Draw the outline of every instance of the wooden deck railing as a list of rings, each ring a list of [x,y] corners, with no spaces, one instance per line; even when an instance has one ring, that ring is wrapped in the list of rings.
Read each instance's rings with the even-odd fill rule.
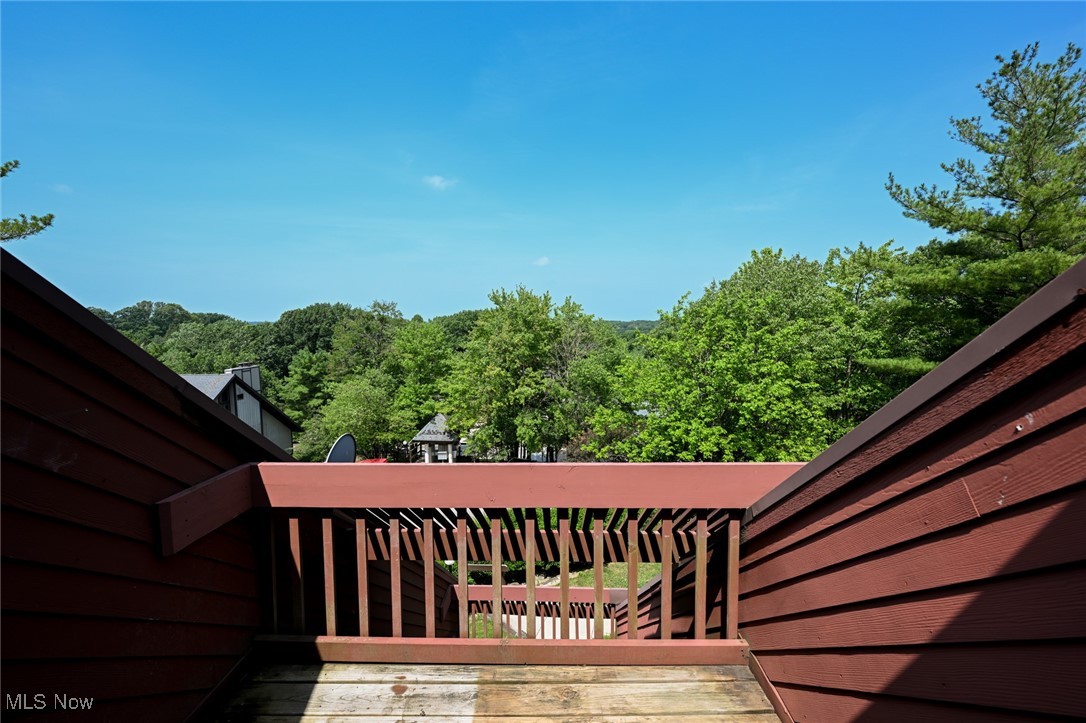
[[[501,586],[502,637],[554,639],[560,637],[561,604],[563,591],[559,586],[536,586],[535,599],[529,614],[527,584]],[[568,587],[569,639],[600,639],[613,638],[616,621],[616,609],[627,600],[628,591],[624,588],[603,588],[603,606],[597,606],[595,587]],[[480,637],[492,632],[494,604],[492,587],[488,585],[469,585],[468,637]],[[597,610],[603,622],[603,629],[594,624],[597,619]]]
[[[161,503],[165,550],[179,549],[215,520],[187,524],[219,499],[213,517],[227,515],[223,508],[269,508],[269,589],[272,626],[277,641],[315,640],[324,658],[396,659],[408,645],[414,659],[472,662],[654,662],[662,652],[670,662],[721,662],[746,653],[736,634],[738,592],[734,569],[714,571],[724,586],[723,625],[717,635],[706,635],[710,547],[727,548],[714,558],[734,563],[738,556],[738,524],[747,505],[793,471],[797,465],[349,465],[257,464],[244,474],[226,475]],[[628,625],[615,640],[614,609],[624,601],[629,620],[638,620],[638,565],[660,563],[660,602],[654,640],[638,641],[638,625]],[[677,562],[690,559],[695,564],[694,622],[686,640],[672,640],[671,614],[672,583]],[[619,591],[604,589],[604,564],[627,562],[627,586]],[[536,570],[542,562],[558,563],[558,586],[545,588],[536,585]],[[486,561],[493,577],[489,586],[469,586],[468,565]],[[502,580],[503,563],[523,562],[525,585],[513,587]],[[592,567],[593,587],[571,587],[571,567]],[[556,618],[556,631],[543,640],[542,619]],[[523,624],[523,639],[510,633],[513,615]]]

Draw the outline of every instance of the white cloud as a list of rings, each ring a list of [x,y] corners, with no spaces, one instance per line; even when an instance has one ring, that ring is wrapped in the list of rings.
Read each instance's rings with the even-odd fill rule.
[[[540,267],[549,265],[551,262],[548,256],[542,256],[532,262],[533,265]]]
[[[55,193],[69,194],[73,193],[74,189],[70,186],[66,184],[61,183],[59,184],[54,184],[50,187]]]
[[[440,175],[430,175],[422,178],[422,182],[436,190],[443,191],[459,183],[458,179],[447,178]]]

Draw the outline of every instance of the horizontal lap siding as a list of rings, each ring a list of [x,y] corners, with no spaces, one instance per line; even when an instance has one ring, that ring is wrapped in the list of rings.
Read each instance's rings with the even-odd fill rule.
[[[425,637],[425,606],[423,564],[404,560],[401,564],[401,579],[403,636],[408,637]],[[391,636],[391,589],[390,566],[388,562],[370,561],[368,571],[368,577],[370,597],[371,636]],[[435,613],[435,637],[453,637],[458,635],[457,603],[455,597],[443,621],[440,608],[449,586],[455,586],[455,579],[445,571],[435,566],[435,602],[438,607]]]
[[[695,561],[692,556],[675,565],[673,574],[672,609],[672,639],[694,639],[695,581]],[[706,636],[710,639],[723,637],[721,623],[723,612],[724,587],[724,539],[711,535],[706,557],[707,575]],[[638,634],[640,639],[656,639],[660,637],[661,589],[659,582],[654,580],[640,589],[638,597]],[[629,608],[625,605],[617,607],[615,618],[616,637],[627,637],[629,628]]]
[[[236,520],[173,557],[159,556],[155,502],[241,463],[283,458],[235,429],[212,404],[187,396],[182,384],[71,301],[4,254],[2,351],[3,385],[0,394],[3,433],[0,544],[3,574],[3,694],[65,694],[96,699],[88,719],[142,714],[160,720],[184,720],[247,652],[261,619],[251,519]]]
[[[795,719],[808,721],[1027,720],[1042,716],[1079,716],[1086,708],[1081,672],[1086,664],[1086,404],[1086,311],[1074,305],[832,466],[745,526],[740,571],[740,630]]]

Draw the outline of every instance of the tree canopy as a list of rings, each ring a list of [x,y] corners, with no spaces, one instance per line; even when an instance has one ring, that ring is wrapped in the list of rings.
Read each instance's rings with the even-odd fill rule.
[[[481,455],[500,450],[507,458],[516,459],[519,447],[535,450],[546,449],[551,456],[584,428],[584,422],[608,392],[611,375],[618,361],[618,340],[610,326],[584,313],[580,306],[568,299],[557,308],[548,293],[539,295],[521,286],[514,291],[496,290],[489,295],[494,307],[483,312],[475,324],[464,352],[457,358],[447,387],[450,427],[470,436],[472,450]]]
[[[42,216],[19,214],[18,218],[6,218],[0,219],[0,242],[6,242],[25,238],[39,233],[52,225],[55,218],[54,214],[46,214]],[[20,163],[17,159],[0,164],[0,178],[4,178],[13,171],[19,168]]]
[[[785,461],[810,459],[1086,253],[1086,93],[1079,49],[1073,46],[1052,63],[1040,63],[1038,45],[1007,57],[979,88],[990,109],[992,128],[979,118],[951,119],[952,135],[968,148],[965,156],[943,166],[953,184],[948,190],[925,184],[906,189],[891,175],[886,188],[907,215],[945,234],[909,252],[890,242],[830,250],[824,259],[810,259],[769,248],[754,252],[731,276],[711,284],[697,297],[687,294],[653,321],[601,321],[568,297],[562,303],[526,287],[493,290],[489,308],[407,320],[393,301],[374,301],[366,308],[326,302],[286,311],[275,322],[251,324],[219,314],[189,312],[176,303],[142,301],[114,312],[93,308],[94,312],[179,372],[218,372],[242,362],[260,362],[265,393],[304,427],[294,451],[298,459],[321,460],[336,437],[350,431],[364,456],[408,456],[403,444],[437,412],[446,413],[450,430],[466,439],[476,459],[519,459],[541,451],[546,459],[656,461]]]
[[[1081,257],[1086,250],[1086,74],[1078,66],[1082,50],[1072,44],[1054,63],[1039,62],[1039,46],[1035,43],[1007,58],[996,56],[999,67],[978,87],[989,108],[995,128],[987,128],[980,117],[951,118],[951,136],[966,145],[969,155],[941,165],[953,183],[949,190],[922,183],[911,190],[899,184],[892,173],[885,188],[903,208],[904,215],[950,234],[947,240],[936,239],[921,247],[894,268],[895,291],[901,302],[890,310],[899,330],[921,327],[929,332],[922,342],[921,355],[930,362],[945,358]],[[972,157],[985,158],[980,168]]]

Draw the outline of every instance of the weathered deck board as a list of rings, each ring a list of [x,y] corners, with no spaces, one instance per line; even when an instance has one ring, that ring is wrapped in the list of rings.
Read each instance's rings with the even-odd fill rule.
[[[672,718],[686,721],[727,719],[748,723],[764,723],[778,720],[757,682],[746,666],[524,666],[345,664],[268,666],[256,672],[224,709],[221,721],[279,721],[392,720],[459,721],[514,718],[522,723],[549,721],[605,720],[614,723]]]
[[[355,715],[256,715],[246,720],[256,723],[355,723],[364,720],[368,723],[469,723],[473,721],[497,721],[506,719],[508,714],[494,716],[477,714],[470,715],[422,715],[418,716],[404,715],[366,715],[364,719]],[[560,715],[518,715],[514,720],[518,723],[553,723],[557,721],[564,723],[595,723],[599,721],[606,723],[645,723],[649,720],[657,720],[659,716],[655,715],[651,719],[638,715]],[[780,723],[780,718],[772,713],[744,713],[738,718],[732,714],[725,720],[743,723]],[[704,715],[691,715],[675,714],[666,716],[665,720],[672,720],[693,723],[701,721],[720,723],[720,714]]]

